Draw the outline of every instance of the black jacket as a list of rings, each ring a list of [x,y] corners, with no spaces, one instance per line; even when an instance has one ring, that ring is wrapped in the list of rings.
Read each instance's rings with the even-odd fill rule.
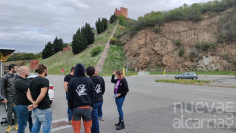
[[[2,95],[5,97],[10,96],[15,96],[14,81],[15,83],[15,75],[13,74],[6,73],[8,74],[5,75],[1,78],[0,89],[2,91]]]
[[[79,63],[75,66],[74,77],[69,81],[68,90],[68,103],[69,109],[73,110],[75,108],[86,106],[91,106],[92,108],[94,101],[94,87],[93,83],[91,79],[85,76],[85,69],[84,65]]]
[[[30,105],[31,103],[28,99],[26,93],[29,87],[30,83],[30,82],[27,78],[25,79],[17,75],[16,74],[16,79],[14,84],[15,92],[16,90],[15,99],[15,104],[18,105]]]
[[[127,94],[129,90],[127,81],[125,80],[127,79],[121,79],[121,81],[117,91],[117,94],[121,94],[122,95],[117,98],[124,97],[127,95]],[[116,82],[120,79],[115,79],[115,75],[112,75],[111,82],[115,84],[116,86]],[[115,93],[115,87],[114,89],[114,95]]]
[[[104,102],[103,101],[103,95],[105,91],[105,82],[103,78],[99,76],[92,76],[89,78],[93,81],[95,92],[95,96],[94,103]]]

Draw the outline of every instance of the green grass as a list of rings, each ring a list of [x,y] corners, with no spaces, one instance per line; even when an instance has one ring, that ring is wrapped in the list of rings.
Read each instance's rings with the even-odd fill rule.
[[[185,80],[187,79],[182,80],[170,79],[158,79],[154,81],[157,82],[162,82],[173,83],[186,84],[190,84],[197,85],[195,84],[199,85],[201,85],[212,82],[208,80]]]
[[[57,56],[58,56],[59,53],[57,53],[43,60],[39,61],[40,64],[45,64],[52,60],[53,59]]]
[[[236,71],[205,71],[207,72],[203,71],[188,71],[190,72],[194,72],[198,75],[236,75]],[[165,71],[159,72],[161,71],[154,71],[149,73],[152,75],[163,74],[165,73],[163,72]],[[174,74],[175,75],[185,73],[183,72],[166,72],[165,74]]]
[[[109,24],[107,30],[102,33],[98,35],[99,34],[95,34],[95,40],[93,44],[97,44],[109,42],[108,41],[114,29],[117,22],[112,23],[114,24]]]
[[[95,67],[101,55],[101,52],[99,55],[92,57],[91,56],[91,50],[94,48],[87,48],[82,52],[78,54],[74,55],[73,54],[72,52],[68,52],[63,55],[47,65],[48,66],[49,74],[57,74],[61,73],[61,69],[63,68],[65,69],[65,73],[69,73],[71,68],[72,67],[79,63],[83,63],[85,66],[86,67],[90,66],[90,65]],[[97,47],[101,47],[102,51],[104,50],[105,46],[99,46]]]
[[[125,31],[125,27],[118,24],[118,25],[114,34],[114,38],[119,39],[118,37]]]
[[[112,72],[114,69],[117,70],[123,70],[123,67],[125,67],[126,60],[125,58],[125,54],[123,52],[122,46],[120,45],[111,45],[106,58],[105,62],[103,66],[102,74],[112,74]]]

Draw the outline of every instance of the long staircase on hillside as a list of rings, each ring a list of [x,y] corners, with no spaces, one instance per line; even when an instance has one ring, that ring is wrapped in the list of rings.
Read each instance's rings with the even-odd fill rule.
[[[58,55],[54,58],[46,63],[44,64],[47,65],[55,60],[64,54],[70,51],[68,50],[64,51],[62,51],[58,52]]]
[[[110,46],[110,39],[114,37],[113,36],[115,32],[118,25],[118,22],[120,21],[118,21],[109,39],[107,43],[106,44],[105,48],[102,54],[101,53],[101,57],[100,57],[98,62],[95,68],[96,68],[96,70],[102,71],[102,68],[104,64],[109,50]]]

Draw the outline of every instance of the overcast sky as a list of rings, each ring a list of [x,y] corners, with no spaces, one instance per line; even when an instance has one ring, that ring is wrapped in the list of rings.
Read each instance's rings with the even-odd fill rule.
[[[53,42],[56,36],[63,39],[67,43],[71,42],[73,34],[81,27],[87,22],[94,26],[95,22],[99,17],[103,17],[109,19],[114,12],[116,7],[117,8],[123,7],[128,8],[128,17],[133,19],[137,19],[138,17],[143,15],[152,11],[159,11],[170,10],[174,8],[178,7],[186,3],[190,5],[194,3],[206,2],[210,0],[0,0],[0,47],[9,48],[13,48],[17,51],[24,52],[33,52],[33,53],[42,51],[46,43],[50,41]]]

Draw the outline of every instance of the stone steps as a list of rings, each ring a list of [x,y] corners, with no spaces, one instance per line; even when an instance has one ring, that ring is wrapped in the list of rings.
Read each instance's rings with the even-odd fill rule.
[[[59,56],[57,56],[51,60],[44,64],[47,65],[55,60],[64,54],[70,51],[68,50],[69,51],[65,50],[67,51],[58,51],[61,52],[57,55]]]
[[[106,46],[102,54],[101,53],[101,57],[100,57],[98,62],[95,68],[96,68],[96,70],[102,71],[102,68],[105,62],[105,60],[107,56],[110,46],[110,39],[114,37],[113,36],[115,32],[119,22],[118,21],[108,41],[106,44]]]

